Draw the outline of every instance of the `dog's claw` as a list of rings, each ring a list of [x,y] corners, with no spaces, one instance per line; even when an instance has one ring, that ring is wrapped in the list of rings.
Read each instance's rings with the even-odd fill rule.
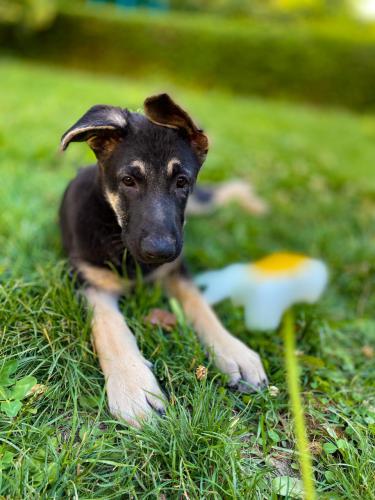
[[[160,415],[164,415],[166,411],[164,405],[166,400],[165,399],[164,395],[160,392],[159,394],[148,394],[146,398],[148,403],[153,410]]]
[[[263,382],[263,381],[257,384],[251,384],[243,380],[241,380],[235,384],[229,384],[230,388],[239,392],[248,394],[250,393],[259,392],[263,390],[264,390],[267,385],[267,384]]]
[[[157,409],[156,411],[160,417],[164,417],[166,416],[166,412],[165,408],[159,408],[161,409]]]
[[[242,381],[240,382],[239,382],[235,388],[236,388],[236,390],[242,393],[250,393],[257,392],[257,391],[259,388],[258,384],[257,386],[256,386],[249,384],[243,381]]]
[[[243,343],[228,333],[226,333],[221,342],[214,345],[215,364],[223,372],[229,375],[230,379],[229,383],[229,387],[237,389],[241,392],[249,393],[262,389],[267,382],[267,378],[262,363],[258,354],[250,349]]]

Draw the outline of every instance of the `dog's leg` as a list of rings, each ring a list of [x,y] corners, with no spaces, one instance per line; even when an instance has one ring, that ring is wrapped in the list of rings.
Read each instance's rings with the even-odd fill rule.
[[[197,186],[189,198],[186,211],[187,215],[195,215],[211,213],[219,206],[224,206],[232,202],[239,204],[244,210],[251,214],[260,215],[266,213],[268,209],[266,202],[257,195],[251,185],[243,181],[238,181],[234,180],[215,185],[201,186]]]
[[[180,301],[187,317],[192,323],[201,341],[213,354],[215,363],[220,370],[230,376],[229,385],[237,386],[239,390],[246,392],[260,388],[267,383],[267,378],[258,354],[250,349],[243,343],[231,335],[223,326],[200,292],[190,280],[179,275],[172,275],[166,279],[166,286],[169,293]]]
[[[105,379],[109,406],[111,412],[114,416],[122,418],[132,425],[139,426],[141,420],[148,416],[154,409],[160,413],[164,412],[164,397],[150,368],[151,364],[143,357],[137,346],[135,338],[128,327],[118,307],[118,293],[94,286],[90,286],[83,291],[89,304],[93,308],[92,327],[93,341]],[[101,269],[91,267],[91,283],[97,270],[102,279]],[[113,287],[107,279],[106,283],[108,288],[112,288],[118,283],[118,278],[114,275]]]

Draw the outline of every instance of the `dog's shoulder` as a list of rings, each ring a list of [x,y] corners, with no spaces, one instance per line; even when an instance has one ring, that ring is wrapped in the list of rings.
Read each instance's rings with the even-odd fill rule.
[[[97,183],[99,171],[97,165],[91,165],[79,168],[76,175],[69,184],[66,190],[65,195],[69,194],[71,198],[78,194],[76,202],[84,200],[87,196],[91,194]]]

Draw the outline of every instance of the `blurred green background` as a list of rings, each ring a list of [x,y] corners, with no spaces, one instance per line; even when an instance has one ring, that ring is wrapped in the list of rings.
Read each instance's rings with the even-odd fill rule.
[[[366,111],[375,107],[374,85],[375,77],[375,27],[360,9],[361,1],[339,0],[226,0],[213,1],[193,0],[100,0],[93,1],[22,0],[0,0],[0,41],[3,52],[40,61],[98,72],[130,76],[141,76],[155,74],[180,83],[205,89],[220,88],[236,93],[281,97],[314,103],[349,107]]]
[[[240,309],[225,301],[216,308],[226,327],[260,353],[274,390],[244,396],[227,389],[225,380],[208,361],[190,326],[180,323],[172,333],[145,325],[144,318],[153,307],[171,307],[158,286],[141,285],[120,304],[145,356],[154,363],[155,372],[169,398],[167,415],[138,432],[114,421],[108,413],[103,392],[104,382],[90,343],[90,322],[68,276],[68,267],[61,248],[57,214],[62,193],[79,166],[92,162],[94,157],[85,144],[74,144],[64,156],[57,154],[60,135],[94,103],[107,103],[140,110],[145,96],[167,90],[207,131],[212,146],[199,178],[203,183],[238,178],[251,182],[270,208],[262,217],[249,216],[235,205],[190,220],[186,228],[185,252],[192,272],[253,260],[276,250],[299,251],[324,259],[330,268],[330,284],[320,303],[296,308],[298,356],[302,372],[301,379],[318,499],[375,499],[375,395],[374,372],[375,322],[375,28],[371,17],[364,14],[366,4],[333,0],[180,0],[108,1],[0,0],[0,492],[0,498],[142,498],[173,499],[218,498],[269,499],[290,498],[278,482],[298,484],[299,473],[284,370],[283,344],[278,332],[247,332]],[[22,400],[16,417],[7,416],[1,405],[15,380],[32,375],[41,386]],[[200,365],[208,366],[208,379],[198,382],[194,371]],[[295,497],[302,498],[300,485]],[[9,382],[9,365],[14,372]]]

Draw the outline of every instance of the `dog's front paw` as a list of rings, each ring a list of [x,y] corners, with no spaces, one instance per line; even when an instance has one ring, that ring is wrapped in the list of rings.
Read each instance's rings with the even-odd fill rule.
[[[213,346],[213,352],[215,359],[215,364],[221,371],[229,376],[229,385],[236,388],[242,392],[251,392],[263,388],[268,382],[261,360],[258,354],[249,348],[243,343],[231,335],[226,331],[222,339]]]
[[[107,376],[106,387],[109,407],[111,414],[117,418],[123,419],[131,425],[136,427],[140,427],[143,420],[151,416],[154,411],[160,414],[165,414],[165,398],[153,374],[143,358],[129,361],[126,367],[116,370],[111,370]]]

